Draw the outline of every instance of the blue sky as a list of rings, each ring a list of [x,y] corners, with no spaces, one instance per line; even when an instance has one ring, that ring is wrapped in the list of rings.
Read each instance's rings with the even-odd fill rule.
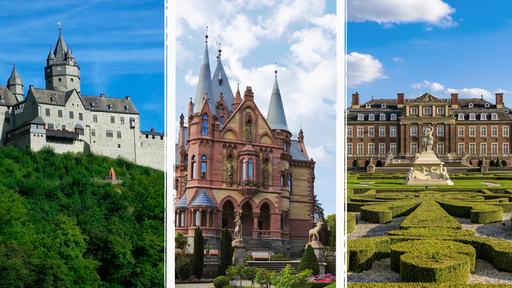
[[[347,0],[347,63],[348,85],[346,102],[350,105],[352,93],[359,92],[361,96],[361,103],[371,100],[372,94],[377,99],[396,99],[398,93],[405,93],[405,98],[414,98],[427,92],[441,98],[449,98],[451,93],[459,93],[459,98],[484,98],[495,103],[495,92],[503,92],[505,105],[512,89],[509,67],[512,62],[512,21],[510,12],[512,8],[510,1],[471,1],[371,0],[362,1]]]
[[[104,94],[108,97],[124,97],[129,94],[141,116],[141,130],[148,131],[153,127],[159,132],[164,132],[164,4],[163,0],[153,1],[129,0],[125,1],[79,1],[67,0],[39,1],[0,1],[0,8],[2,12],[0,25],[0,83],[6,84],[12,70],[13,59],[16,63],[16,68],[23,82],[26,95],[29,85],[44,89],[44,69],[50,46],[55,47],[59,34],[58,22],[62,22],[62,34],[66,43],[70,46],[81,71],[81,92],[85,95],[95,95]]]
[[[246,86],[251,86],[255,96],[255,102],[263,113],[267,113],[274,77],[274,62],[278,62],[278,79],[289,129],[296,134],[302,126],[309,156],[316,160],[315,179],[315,191],[327,214],[335,214],[336,204],[333,200],[335,196],[335,162],[336,148],[335,136],[336,112],[335,108],[336,94],[336,1],[300,0],[228,0],[216,1],[197,0],[181,2],[176,7],[177,28],[176,33],[176,123],[182,110],[186,116],[190,97],[195,98],[196,87],[204,49],[205,26],[209,26],[209,49],[211,74],[216,66],[217,46],[216,42],[221,42],[222,52],[222,62],[234,94],[239,82],[242,95]],[[179,125],[174,127],[177,134]]]

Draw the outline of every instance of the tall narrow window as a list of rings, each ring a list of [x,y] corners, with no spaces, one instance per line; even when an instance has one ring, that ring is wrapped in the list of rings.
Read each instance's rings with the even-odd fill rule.
[[[287,144],[285,141],[283,144],[284,151],[287,152]]]
[[[411,146],[411,154],[416,154],[417,152],[417,145],[416,143],[412,143]]]
[[[79,113],[79,120],[82,121],[83,121],[83,113]]]
[[[292,190],[292,182],[291,178],[292,180],[292,176],[293,175],[289,174],[288,181],[288,189],[291,194]]]
[[[194,154],[192,157],[192,163],[191,167],[192,171],[191,175],[191,179],[195,179],[196,177],[196,164],[195,160],[196,158]]]
[[[351,155],[353,153],[352,150],[353,148],[351,143],[347,144],[347,154]]]
[[[464,152],[464,144],[463,143],[459,143],[458,145],[459,149],[459,154],[463,154]]]
[[[464,135],[464,127],[458,127],[459,134],[458,135],[459,137],[463,137]]]
[[[93,122],[96,123],[98,122],[97,117],[97,115],[93,115]]]
[[[396,144],[390,144],[390,150],[393,155],[396,155]]]
[[[224,116],[221,116],[221,122],[220,129],[222,129],[224,122]]]
[[[248,164],[248,179],[253,179],[253,163],[252,159],[249,159]]]
[[[206,114],[203,116],[202,129],[202,135],[204,136],[208,135],[208,117]]]
[[[372,155],[376,153],[373,152],[375,151],[374,149],[374,145],[373,143],[369,143],[368,146],[368,154]]]
[[[70,119],[74,119],[74,115],[73,111],[69,111],[69,117]]]
[[[487,148],[486,143],[481,143],[481,147],[480,154],[487,154],[486,148],[486,146]]]
[[[508,143],[504,143],[503,146],[503,152],[504,154],[508,154],[509,152],[509,145]]]
[[[247,167],[246,168],[247,163],[245,159],[243,160],[242,169],[242,179],[246,179],[246,175]]]
[[[46,108],[46,116],[48,116],[49,118],[50,114],[50,109],[48,108]]]
[[[352,137],[352,127],[347,127],[347,137]]]
[[[368,136],[370,137],[374,137],[374,127],[369,127],[368,130]]]
[[[396,137],[396,127],[390,127],[390,136],[392,137]]]
[[[363,144],[358,143],[357,146],[357,154],[363,154]]]
[[[476,154],[476,145],[477,144],[473,143],[468,144],[470,145],[470,150],[469,148],[470,152],[468,153],[472,154]]]
[[[201,158],[202,162],[201,160],[201,177],[202,179],[206,179],[206,175],[207,163],[206,161],[207,159],[205,155],[204,154]]]

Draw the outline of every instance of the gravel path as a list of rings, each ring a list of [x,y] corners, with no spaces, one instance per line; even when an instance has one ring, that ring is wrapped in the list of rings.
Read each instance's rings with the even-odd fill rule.
[[[390,270],[390,258],[374,261],[371,269],[360,273],[348,272],[347,279],[349,283],[384,283],[389,282],[396,283],[400,282],[400,274]],[[510,218],[512,213],[503,213],[503,222],[487,224],[473,224],[470,219],[462,218],[454,218],[462,225],[462,229],[467,229],[474,230],[477,236],[500,238],[512,242],[511,222]],[[508,272],[501,272],[495,269],[493,265],[485,261],[477,259],[475,263],[475,271],[470,274],[468,283],[505,284],[512,284],[512,273]],[[388,231],[394,230],[398,230],[401,223],[406,217],[393,218],[391,223],[385,224],[377,224],[365,222],[360,220],[360,213],[352,213],[356,215],[356,230],[347,236],[347,241],[364,237],[386,236]]]

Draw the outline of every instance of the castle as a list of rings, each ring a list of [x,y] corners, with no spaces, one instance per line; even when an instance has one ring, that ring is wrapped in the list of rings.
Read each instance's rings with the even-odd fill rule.
[[[164,170],[165,133],[156,133],[153,128],[150,132],[140,131],[140,115],[129,97],[121,98],[105,97],[104,93],[99,96],[89,96],[81,93],[80,84],[80,69],[71,51],[65,43],[61,32],[55,48],[49,52],[44,70],[45,80],[45,89],[34,88],[31,84],[25,98],[23,83],[14,66],[10,77],[7,82],[7,86],[0,86],[0,142],[7,147],[15,147],[26,146],[36,152],[46,146],[52,147],[56,153],[75,152],[89,152],[114,158],[121,157],[137,164],[157,169]]]
[[[212,77],[210,69],[207,37],[194,103],[190,100],[187,118],[189,124],[185,126],[185,116],[181,113],[175,172],[175,231],[193,239],[195,226],[200,226],[207,244],[218,250],[222,228],[227,227],[232,234],[235,228],[235,214],[241,214],[243,237],[249,249],[263,246],[279,252],[299,252],[308,241],[309,230],[313,227],[314,199],[315,162],[308,157],[302,130],[294,137],[288,127],[276,72],[267,117],[263,116],[254,100],[256,96],[251,87],[247,86],[242,99],[240,89],[233,94],[222,64],[220,48],[217,58],[217,66]]]

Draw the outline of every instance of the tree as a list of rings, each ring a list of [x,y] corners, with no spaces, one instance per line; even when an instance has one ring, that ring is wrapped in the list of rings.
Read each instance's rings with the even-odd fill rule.
[[[356,167],[360,167],[360,164],[357,158],[355,160],[354,158],[353,165],[351,166]]]
[[[330,242],[329,240],[328,246],[334,251],[336,251],[336,214],[331,214],[333,215],[328,215],[326,219],[325,224],[329,233],[330,237]]]
[[[224,276],[226,273],[226,271],[231,264],[234,251],[234,249],[232,246],[232,239],[231,234],[227,229],[227,227],[225,227],[222,232],[221,236],[220,245],[220,262],[218,266],[218,270],[217,275],[220,276]]]
[[[258,272],[256,267],[246,266],[243,270],[242,274],[244,278],[244,279],[252,281],[251,282],[251,287],[253,286],[256,276],[257,272]]]
[[[189,246],[188,241],[189,241],[181,232],[177,232],[175,236],[175,245],[176,249],[180,249],[181,250],[185,249]]]
[[[195,229],[194,234],[194,244],[193,269],[193,273],[196,278],[196,279],[200,279],[202,277],[204,264],[204,240],[203,236],[202,231],[198,225]]]
[[[496,165],[494,166],[499,167],[503,167],[503,165],[499,157],[498,156],[496,163]]]
[[[318,260],[314,252],[314,251],[313,247],[309,244],[308,244],[304,254],[301,259],[300,261],[299,268],[299,272],[309,269],[312,270],[312,271],[314,275],[318,275],[319,273],[319,265]]]

